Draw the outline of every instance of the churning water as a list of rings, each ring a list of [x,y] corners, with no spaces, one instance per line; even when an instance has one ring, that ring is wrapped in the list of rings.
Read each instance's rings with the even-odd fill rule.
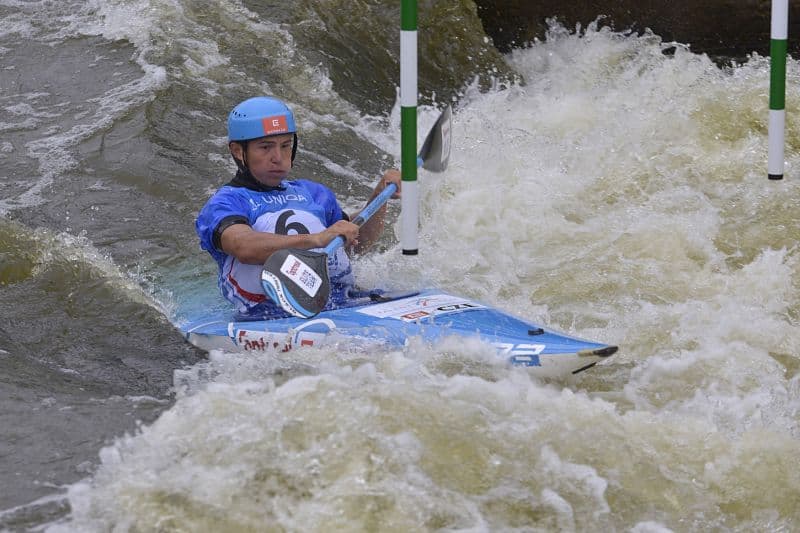
[[[590,27],[576,31],[554,25],[546,40],[501,58],[488,45],[469,1],[421,9],[421,136],[446,102],[455,104],[451,165],[443,175],[422,173],[421,256],[403,258],[391,227],[377,251],[356,261],[362,285],[441,287],[583,337],[621,346],[619,354],[584,374],[546,382],[496,360],[487,345],[452,338],[431,347],[414,339],[403,351],[358,352],[345,345],[263,357],[198,352],[186,344],[173,326],[215,299],[215,266],[198,247],[193,229],[194,213],[233,170],[225,146],[224,116],[236,102],[255,94],[277,94],[293,104],[301,126],[301,150],[294,174],[327,182],[350,210],[362,204],[378,174],[399,159],[397,8],[378,1],[294,3],[166,0],[0,1],[0,300],[0,529],[68,531],[790,531],[800,527],[800,333],[800,189],[800,82],[794,60],[789,71],[786,180],[766,180],[768,60],[754,55],[748,62],[723,68],[680,44]]]

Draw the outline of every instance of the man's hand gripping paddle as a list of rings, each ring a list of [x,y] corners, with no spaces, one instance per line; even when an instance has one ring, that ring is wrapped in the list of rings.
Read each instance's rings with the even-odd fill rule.
[[[345,243],[345,239],[340,236],[332,240],[321,252],[298,249],[283,249],[272,253],[265,263],[261,276],[261,283],[267,295],[284,310],[294,316],[301,318],[311,318],[324,309],[330,295],[330,283],[327,265],[328,257]],[[433,172],[441,172],[445,170],[449,161],[451,108],[448,106],[441,114],[428,134],[418,155],[417,165]],[[380,194],[369,203],[352,222],[362,226],[396,191],[396,186],[390,183]]]

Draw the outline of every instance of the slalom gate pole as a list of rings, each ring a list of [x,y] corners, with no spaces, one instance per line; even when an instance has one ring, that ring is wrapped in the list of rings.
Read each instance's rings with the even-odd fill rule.
[[[417,47],[417,0],[402,0],[401,7],[400,65],[401,143],[401,174],[402,184],[401,209],[401,245],[403,255],[418,255],[419,195],[417,176],[417,70],[418,66]]]
[[[770,71],[769,122],[768,131],[768,179],[773,180],[783,180],[784,169],[785,121],[785,98],[788,25],[788,0],[772,0],[771,14]]]

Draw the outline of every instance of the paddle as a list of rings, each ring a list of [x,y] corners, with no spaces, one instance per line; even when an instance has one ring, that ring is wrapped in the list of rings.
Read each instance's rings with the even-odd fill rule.
[[[338,236],[321,251],[294,249],[283,249],[272,253],[265,263],[261,275],[261,282],[265,292],[272,300],[288,313],[299,318],[309,318],[318,314],[326,306],[330,293],[330,283],[327,266],[328,257],[346,242],[342,236]],[[449,158],[451,109],[449,105],[441,114],[427,135],[417,159],[417,165],[433,172],[441,172],[446,169]],[[388,200],[396,191],[396,185],[390,184],[367,205],[352,222],[360,226],[369,220]]]

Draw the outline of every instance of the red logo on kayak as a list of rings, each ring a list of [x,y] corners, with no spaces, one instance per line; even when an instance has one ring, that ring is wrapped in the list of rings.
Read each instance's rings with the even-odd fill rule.
[[[301,264],[300,261],[295,260],[293,264],[289,267],[288,271],[288,275],[291,276],[295,276],[297,273],[299,269]]]
[[[430,315],[430,313],[421,310],[402,315],[401,314],[401,318],[405,320],[414,320],[422,318]]]
[[[277,116],[267,117],[262,119],[262,126],[265,136],[274,135],[284,133],[288,133],[288,126],[286,116]]]

